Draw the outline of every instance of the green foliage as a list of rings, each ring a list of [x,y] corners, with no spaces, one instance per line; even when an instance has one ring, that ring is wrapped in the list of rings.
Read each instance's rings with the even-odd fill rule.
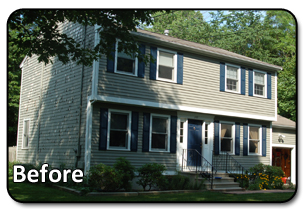
[[[196,181],[193,183],[191,183],[189,177],[178,174],[177,175],[169,176],[165,176],[163,177],[167,180],[165,181],[163,181],[158,185],[160,190],[200,190],[203,186],[204,181],[198,182],[200,181]]]
[[[149,186],[149,190],[151,190],[152,187],[157,187],[166,183],[166,180],[162,173],[166,170],[165,166],[160,164],[154,163],[149,163],[144,165],[137,170],[139,173],[138,178],[139,176],[139,181],[138,179],[137,184],[141,185],[145,191],[147,186]]]
[[[21,162],[17,161],[13,161],[15,162],[9,162],[8,171],[8,176],[13,176],[13,166],[16,165],[21,165]]]
[[[127,191],[131,191],[132,187],[132,181],[135,176],[135,172],[134,174],[135,169],[128,160],[123,157],[119,157],[121,158],[117,158],[116,162],[113,166],[114,168],[118,173],[122,175],[121,180],[122,181],[121,188],[125,189]]]
[[[249,169],[250,174],[251,172],[250,179],[250,184],[248,188],[250,190],[258,190],[265,189],[263,190],[270,189],[282,189],[283,185],[282,177],[285,176],[283,170],[279,167],[267,165],[260,163]]]
[[[93,166],[89,171],[89,184],[90,186],[98,189],[102,189],[104,191],[114,191],[119,190],[121,185],[122,175],[120,174],[114,169],[109,166],[108,166],[101,163],[100,164]]]

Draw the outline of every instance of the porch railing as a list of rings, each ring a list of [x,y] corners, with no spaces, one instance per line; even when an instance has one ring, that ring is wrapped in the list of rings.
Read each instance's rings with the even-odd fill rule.
[[[194,172],[198,174],[203,178],[207,179],[211,184],[211,190],[213,187],[213,177],[215,172],[216,174],[217,170],[217,169],[200,154],[197,150],[193,149],[183,149],[182,162],[182,171],[189,171]]]
[[[248,174],[248,171],[236,160],[228,153],[226,152],[220,152],[220,154],[218,155],[214,155],[213,153],[212,162],[213,166],[217,168],[217,170],[223,172],[233,175],[233,176],[236,180],[237,178],[236,174],[240,174],[245,175],[243,174]],[[238,178],[241,179],[243,178]]]

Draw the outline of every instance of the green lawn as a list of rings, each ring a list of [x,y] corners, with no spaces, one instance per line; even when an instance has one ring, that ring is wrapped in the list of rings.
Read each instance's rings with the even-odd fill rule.
[[[100,196],[96,197],[80,196],[68,193],[69,192],[62,191],[55,188],[46,187],[40,184],[22,183],[13,183],[11,176],[8,183],[8,189],[11,197],[17,201],[22,202],[260,202],[258,201],[267,202],[284,202],[292,198],[295,193],[277,193],[255,194],[236,195],[232,194],[226,194],[218,193],[214,192],[204,191],[197,193],[164,194],[158,195],[149,195],[129,197],[104,197]]]

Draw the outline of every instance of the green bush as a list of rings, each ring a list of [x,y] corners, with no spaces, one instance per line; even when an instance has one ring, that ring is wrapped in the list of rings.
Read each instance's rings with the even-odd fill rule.
[[[122,175],[122,176],[121,188],[126,190],[127,191],[131,191],[132,187],[132,180],[134,179],[135,175],[134,170],[135,172],[135,169],[128,160],[123,157],[119,157],[121,158],[117,158],[116,162],[113,167],[114,167],[117,172]]]
[[[122,179],[122,175],[113,168],[104,164],[100,163],[100,164],[93,166],[89,171],[88,177],[89,177],[88,183],[90,187],[97,188],[95,189],[106,191],[115,191],[119,190],[121,185]]]
[[[158,185],[160,190],[200,190],[203,186],[204,181],[201,181],[200,184],[198,180],[193,183],[190,182],[190,178],[189,177],[178,174],[176,175],[169,176],[165,176],[163,177],[167,180],[165,181],[163,181]]]
[[[250,174],[251,172],[250,179],[250,184],[248,188],[250,190],[258,190],[265,189],[263,190],[270,189],[282,189],[283,185],[282,177],[285,176],[283,170],[279,167],[267,165],[261,163],[249,169]]]
[[[160,164],[154,163],[149,163],[144,165],[138,169],[139,175],[138,174],[139,179],[137,182],[137,184],[141,185],[145,192],[146,187],[149,186],[149,190],[151,190],[152,187],[159,187],[159,185],[163,185],[166,184],[166,179],[163,175],[162,173],[166,170],[165,166]]]
[[[13,166],[16,165],[21,165],[22,163],[18,161],[12,161],[14,162],[9,162],[8,172],[8,176],[13,176]]]

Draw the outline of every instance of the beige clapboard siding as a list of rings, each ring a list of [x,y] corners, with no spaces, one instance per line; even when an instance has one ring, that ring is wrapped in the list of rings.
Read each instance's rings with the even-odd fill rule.
[[[285,129],[281,128],[273,128],[273,132],[272,133],[273,137],[272,138],[272,142],[273,144],[290,145],[296,145],[296,130]],[[280,143],[278,142],[279,134],[281,134],[285,136],[284,141],[284,143]]]
[[[75,61],[64,65],[55,57],[52,64],[45,65],[38,63],[36,55],[26,60],[23,68],[21,101],[18,140],[18,149],[21,145],[23,122],[23,118],[30,118],[32,122],[35,126],[30,125],[32,130],[32,135],[30,138],[30,146],[28,150],[24,150],[18,151],[18,157],[21,162],[27,162],[31,163],[44,162],[51,164],[51,166],[57,167],[63,164],[71,168],[75,166],[76,159],[74,149],[77,149],[79,129],[80,99],[80,94],[81,70],[83,66],[77,65]],[[86,110],[87,96],[91,94],[92,66],[84,67],[83,80],[82,104],[80,136],[81,154],[78,166],[83,167],[84,161]],[[82,41],[84,37],[84,29],[81,25],[76,25],[66,22],[60,25],[60,29],[66,33],[67,35],[76,39]],[[87,27],[86,47],[92,47],[94,43],[94,27]],[[41,108],[38,107],[41,90],[42,96]],[[40,124],[38,120],[39,110],[41,115]],[[42,87],[41,84],[41,73],[43,70]],[[37,144],[39,135],[39,146]]]
[[[142,146],[143,124],[143,112],[147,111],[148,112],[153,110],[149,109],[137,109],[133,107],[126,106],[122,106],[118,107],[118,108],[123,110],[138,111],[139,113],[138,141],[138,147],[137,152],[125,151],[120,151],[108,150],[104,151],[99,149],[99,142],[100,120],[100,109],[101,107],[99,102],[98,104],[94,104],[93,111],[92,135],[91,150],[91,166],[101,163],[112,166],[116,161],[117,157],[124,157],[130,161],[132,165],[138,168],[147,163],[158,163],[162,164],[166,166],[167,170],[172,171],[176,170],[176,155],[171,153],[151,152],[142,152]],[[116,108],[117,110],[117,106],[107,106],[107,108]]]
[[[272,99],[261,98],[248,96],[248,69],[246,72],[246,94],[244,95],[220,91],[220,60],[216,60],[184,52],[183,69],[183,85],[160,81],[149,80],[149,62],[145,67],[145,77],[141,78],[113,73],[106,72],[107,59],[104,55],[100,61],[100,65],[98,94],[102,96],[107,96],[154,102],[168,104],[180,105],[184,106],[214,110],[263,116],[270,117],[275,117],[275,74],[272,72]],[[150,54],[150,47],[146,45],[146,54]],[[247,69],[250,66],[243,66]]]

